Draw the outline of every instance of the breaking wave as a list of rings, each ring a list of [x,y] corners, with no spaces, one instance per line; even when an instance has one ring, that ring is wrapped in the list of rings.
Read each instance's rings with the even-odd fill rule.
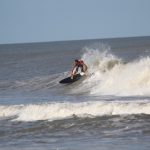
[[[83,79],[74,84],[68,86],[58,84],[60,80],[69,76],[70,75],[69,70],[65,70],[66,72],[57,73],[44,76],[35,77],[27,80],[11,81],[13,82],[7,81],[2,81],[0,84],[0,89],[2,94],[8,93],[12,90],[17,91],[19,90],[32,92],[47,91],[52,93],[56,93],[79,94],[84,94],[98,96],[104,95],[127,96],[150,96],[150,58],[149,56],[136,59],[129,62],[126,62],[112,53],[110,47],[105,45],[101,44],[99,48],[84,48],[84,52],[80,59],[84,60],[88,67],[88,72],[86,78]]]
[[[82,58],[88,66],[88,73],[90,76],[86,78],[79,87],[72,91],[74,93],[81,91],[91,93],[89,94],[96,95],[108,95],[127,96],[133,96],[137,95],[144,96],[149,96],[150,94],[150,57],[145,57],[125,63],[122,59],[117,57],[110,52],[108,48],[103,48],[103,51],[98,49],[90,49],[86,48],[86,50],[82,57]]]
[[[81,102],[75,103],[67,102],[59,103],[61,102],[55,103],[50,103],[36,104],[20,105],[0,106],[0,110],[1,110],[0,114],[0,118],[2,118],[15,117],[14,121],[30,121],[45,120],[49,120],[51,121],[56,120],[63,119],[75,116],[80,117],[94,117],[108,115],[122,115],[143,114],[150,114],[150,102],[148,101],[121,101],[123,102],[117,101],[90,101],[86,102]]]

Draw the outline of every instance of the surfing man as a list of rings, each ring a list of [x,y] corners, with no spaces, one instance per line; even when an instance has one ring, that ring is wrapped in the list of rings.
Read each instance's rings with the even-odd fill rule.
[[[59,83],[64,84],[68,84],[78,81],[83,75],[87,75],[85,74],[88,68],[86,64],[85,64],[83,60],[77,60],[77,58],[74,62],[74,64],[73,68],[71,72],[71,76],[68,77],[63,79],[60,81],[59,82]]]
[[[88,68],[86,64],[85,64],[83,60],[77,60],[77,58],[74,62],[74,64],[71,74],[71,78],[73,78],[79,71],[80,69],[80,74],[83,75],[85,75],[85,71],[86,72]]]

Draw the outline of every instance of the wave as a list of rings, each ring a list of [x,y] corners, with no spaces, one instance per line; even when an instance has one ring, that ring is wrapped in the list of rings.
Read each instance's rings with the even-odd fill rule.
[[[5,91],[7,92],[9,90],[16,90],[20,89],[18,90],[31,91],[36,91],[41,90],[52,89],[57,86],[58,86],[59,82],[62,78],[68,74],[68,72],[64,72],[64,73],[55,74],[44,76],[37,76],[33,78],[24,80],[20,80],[10,81],[12,82],[8,81],[1,81],[0,84],[0,89],[1,91]]]
[[[88,73],[90,76],[86,78],[87,79],[82,82],[82,84],[78,86],[79,87],[74,90],[72,90],[73,93],[77,93],[81,91],[91,93],[89,94],[96,95],[107,95],[128,96],[133,96],[137,95],[144,96],[149,96],[150,94],[150,58],[149,56],[137,59],[138,60],[134,60],[131,62],[125,62],[120,58],[112,54],[111,55],[110,49],[106,47],[102,47],[102,49],[93,49],[85,48],[85,51],[81,59],[83,59],[88,66]]]
[[[108,115],[122,115],[143,114],[150,114],[150,102],[148,101],[121,101],[123,102],[117,101],[90,101],[86,102],[80,102],[76,103],[66,102],[59,103],[61,102],[37,104],[20,105],[0,106],[0,118],[2,118],[15,117],[14,121],[30,121],[45,120],[49,120],[51,121],[56,120],[63,119],[75,116],[82,117],[94,117]]]
[[[64,94],[81,94],[99,96],[104,95],[127,96],[150,96],[150,57],[145,57],[134,60],[130,62],[125,62],[120,58],[112,54],[110,47],[103,44],[99,44],[98,48],[92,48],[88,47],[84,48],[84,52],[80,59],[84,60],[88,67],[88,71],[87,76],[84,80],[80,80],[76,85],[76,83],[68,86],[58,84],[60,80],[68,76],[69,76],[69,71],[64,72],[56,74],[52,74],[45,76],[41,76],[19,81],[1,81],[0,86],[0,90],[2,94],[6,94],[11,92],[11,90],[18,91],[25,91],[34,92],[45,91],[49,93]]]

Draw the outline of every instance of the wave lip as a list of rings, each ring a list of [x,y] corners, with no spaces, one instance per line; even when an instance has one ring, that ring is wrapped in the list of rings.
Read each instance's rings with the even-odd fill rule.
[[[148,101],[131,101],[121,101],[123,102],[117,101],[113,102],[99,101],[89,101],[90,102],[69,103],[71,102],[55,103],[39,104],[19,105],[4,106],[0,106],[0,118],[11,117],[16,116],[15,121],[29,121],[46,120],[50,120],[50,121],[68,118],[74,116],[74,115],[80,117],[94,117],[108,115],[122,115],[143,114],[150,114],[150,102]]]

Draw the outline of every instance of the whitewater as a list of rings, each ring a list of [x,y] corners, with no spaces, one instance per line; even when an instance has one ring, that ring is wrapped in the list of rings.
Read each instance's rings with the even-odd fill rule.
[[[143,102],[138,101],[134,102],[121,102],[117,101],[113,102],[97,102],[99,101],[92,102],[88,101],[90,102],[74,103],[68,103],[70,102],[62,103],[57,103],[47,104],[49,103],[43,104],[34,105],[32,104],[28,105],[24,105],[4,106],[0,106],[0,111],[1,109],[0,115],[1,119],[3,117],[14,117],[16,118],[12,120],[19,121],[31,121],[44,120],[48,120],[50,121],[63,119],[67,118],[71,118],[75,116],[80,117],[93,117],[111,115],[124,115],[141,114],[145,114],[149,115],[150,113],[150,102],[145,101]]]
[[[150,60],[150,37],[140,37],[138,38],[107,39],[55,42],[0,45],[0,143],[1,149],[7,150],[8,149],[64,149],[92,149],[96,150],[100,148],[103,150],[112,148],[117,149],[126,149],[130,150],[134,147],[136,149],[143,149],[148,150],[150,146],[148,141],[150,140]],[[81,59],[87,64],[88,70],[85,77],[78,81],[72,84],[66,85],[59,84],[59,81],[69,76],[73,63],[74,59]],[[144,145],[138,144],[144,141]],[[117,146],[117,142],[122,143]]]
[[[104,52],[100,52],[97,50],[85,50],[88,52],[83,55],[83,60],[87,63],[89,67],[89,72],[93,75],[88,79],[83,82],[90,87],[90,94],[99,95],[110,95],[129,96],[138,95],[149,96],[150,92],[150,58],[149,56],[141,58],[139,58],[130,62],[124,62],[119,58],[116,57],[110,53],[106,51]]]

